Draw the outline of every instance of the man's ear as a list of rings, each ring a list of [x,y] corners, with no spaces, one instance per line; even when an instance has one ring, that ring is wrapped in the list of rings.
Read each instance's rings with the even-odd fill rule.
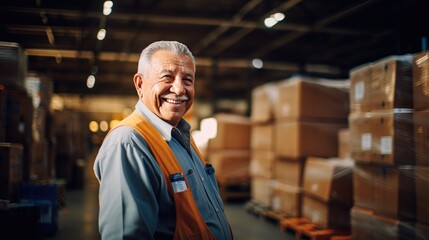
[[[134,85],[136,90],[139,97],[140,98],[142,97],[143,93],[143,78],[142,74],[138,73],[136,73],[133,78]]]

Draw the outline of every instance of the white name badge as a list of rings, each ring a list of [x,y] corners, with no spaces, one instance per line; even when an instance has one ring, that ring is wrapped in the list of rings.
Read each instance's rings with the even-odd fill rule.
[[[185,180],[182,173],[177,173],[175,174],[171,174],[170,176],[170,180],[174,193],[177,193],[182,192],[187,190],[187,188]]]

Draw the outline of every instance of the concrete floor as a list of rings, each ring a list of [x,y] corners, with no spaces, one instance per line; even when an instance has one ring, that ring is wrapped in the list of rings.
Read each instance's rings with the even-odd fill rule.
[[[58,230],[54,236],[46,239],[57,240],[66,240],[87,239],[96,240],[101,239],[98,230],[97,222],[98,212],[98,183],[92,172],[92,160],[90,159],[85,170],[86,176],[85,184],[82,189],[74,190],[67,190],[66,195],[66,207],[59,211],[58,222]],[[236,240],[251,240],[268,239],[273,240],[282,239],[291,240],[295,237],[281,231],[278,225],[263,218],[260,218],[249,212],[244,208],[245,202],[225,203],[225,211],[231,225]]]

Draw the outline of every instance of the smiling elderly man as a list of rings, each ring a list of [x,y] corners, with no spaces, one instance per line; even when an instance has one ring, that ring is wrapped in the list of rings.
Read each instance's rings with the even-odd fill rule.
[[[175,41],[159,41],[151,44],[142,51],[138,66],[138,70],[133,79],[139,99],[134,112],[113,128],[106,137],[96,158],[94,170],[100,184],[99,198],[100,202],[99,229],[103,239],[223,239],[228,240],[233,238],[230,226],[224,213],[224,206],[219,194],[213,167],[204,162],[190,134],[190,125],[182,118],[193,103],[195,91],[195,61],[193,55],[185,45]]]

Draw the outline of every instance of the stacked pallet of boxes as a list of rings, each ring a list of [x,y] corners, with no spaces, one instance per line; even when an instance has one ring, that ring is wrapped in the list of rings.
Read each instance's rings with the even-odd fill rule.
[[[209,140],[207,152],[207,161],[214,167],[221,195],[224,201],[235,199],[248,199],[250,190],[249,173],[250,149],[250,135],[251,129],[250,118],[234,114],[219,113],[221,114],[214,115],[217,123],[217,133],[215,137]]]
[[[347,127],[347,117],[349,112],[348,101],[348,86],[346,81],[337,81],[296,77],[279,84],[279,96],[276,104],[275,143],[275,152],[276,156],[274,177],[278,186],[285,186],[273,189],[273,208],[278,201],[287,203],[288,199],[281,197],[287,194],[296,196],[296,207],[295,212],[286,212],[286,215],[301,216],[322,227],[327,228],[337,227],[331,215],[332,210],[331,198],[320,198],[313,192],[302,187],[305,180],[310,181],[312,174],[308,173],[309,179],[304,179],[306,171],[311,172],[312,164],[319,162],[324,165],[323,160],[332,157],[336,157],[338,153],[338,131]],[[335,177],[329,167],[320,169],[320,175],[327,179]],[[306,161],[311,157],[318,157],[318,160]],[[286,189],[295,189],[292,191],[283,191]],[[283,194],[276,194],[278,192]]]
[[[49,153],[52,146],[49,144],[52,137],[49,130],[51,126],[47,124],[50,114],[50,105],[53,92],[53,84],[51,79],[41,74],[34,72],[27,73],[24,83],[25,87],[32,100],[32,121],[31,134],[32,138],[31,159],[31,168],[30,175],[32,179],[48,179],[56,176],[54,174],[53,160],[49,158]]]
[[[268,83],[255,88],[252,91],[251,121],[252,119],[250,172],[251,180],[251,201],[266,207],[270,206],[273,179],[274,177],[274,163],[275,159],[274,146],[275,125],[274,124],[274,106],[275,102],[278,98],[278,91],[277,84],[273,83]]]
[[[377,61],[359,66],[351,70],[351,112],[349,119],[352,158],[356,161],[354,172],[354,206],[351,213],[353,239],[415,239],[416,207],[416,155],[414,140],[414,119],[413,98],[412,55],[403,55],[401,56],[390,56]]]
[[[252,154],[251,164],[252,168],[252,183],[261,179],[261,166],[265,166],[263,183],[252,185],[252,200],[258,203],[267,204],[274,210],[288,217],[300,217],[305,206],[308,212],[317,211],[310,204],[303,206],[303,199],[319,201],[312,195],[303,195],[303,176],[307,158],[311,156],[323,158],[334,157],[338,155],[338,131],[347,127],[348,105],[348,86],[343,82],[310,78],[294,77],[278,83],[267,92],[267,98],[271,98],[265,109],[273,109],[274,117],[271,121],[261,122],[255,122],[252,137],[273,145],[262,158],[260,146],[265,146],[261,143],[255,144],[252,150],[259,154]],[[254,93],[252,104],[260,104],[261,98],[258,93]],[[259,114],[256,107],[252,107],[252,118],[257,119]],[[261,128],[272,129],[264,131],[269,138],[262,138],[258,132],[262,132]],[[265,86],[254,89],[261,92]]]
[[[31,138],[32,110],[31,99],[28,95],[24,87],[24,79],[27,72],[27,59],[23,50],[18,44],[14,43],[0,42],[0,167],[1,171],[0,194],[0,199],[5,199],[14,202],[19,201],[19,187],[22,182],[28,180],[30,176],[31,149]]]
[[[81,123],[88,122],[81,113],[68,109],[54,111],[55,119],[54,117],[53,125],[56,142],[56,154],[55,167],[56,177],[64,179],[67,183],[67,187],[72,188],[79,188],[83,187],[85,176],[84,168],[86,165],[86,154],[88,150],[88,145],[86,133]]]
[[[414,104],[414,130],[416,165],[416,196],[417,200],[416,207],[416,239],[429,239],[429,208],[428,204],[429,200],[429,123],[429,51],[426,51],[413,56],[413,96]]]

